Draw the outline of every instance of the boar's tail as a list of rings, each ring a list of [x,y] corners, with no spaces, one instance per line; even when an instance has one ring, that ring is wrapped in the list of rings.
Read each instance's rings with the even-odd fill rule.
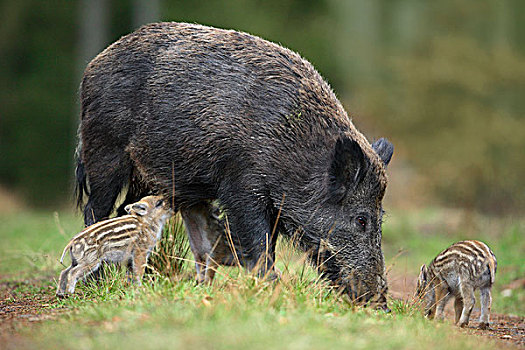
[[[80,142],[76,150],[76,161],[77,161],[75,173],[76,177],[75,193],[76,203],[78,208],[82,208],[84,195],[85,193],[89,197],[89,192],[87,184],[87,177],[85,171],[84,165],[80,155],[81,151],[81,144]]]

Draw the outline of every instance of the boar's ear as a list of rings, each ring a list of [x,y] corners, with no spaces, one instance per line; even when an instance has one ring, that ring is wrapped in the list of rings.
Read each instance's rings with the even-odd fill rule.
[[[337,140],[330,170],[330,191],[331,197],[337,201],[341,200],[345,197],[349,190],[353,189],[360,182],[364,175],[368,166],[368,162],[365,157],[363,151],[356,141],[346,137],[342,137]]]
[[[387,139],[383,138],[381,138],[372,144],[372,147],[374,150],[378,155],[383,162],[384,166],[386,167],[389,163],[392,157],[394,149],[394,146]]]

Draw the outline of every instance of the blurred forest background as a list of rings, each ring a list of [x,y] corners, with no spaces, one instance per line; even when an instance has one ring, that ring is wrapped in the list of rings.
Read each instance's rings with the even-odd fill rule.
[[[53,207],[72,203],[73,159],[78,118],[78,88],[83,69],[90,60],[107,45],[145,23],[156,21],[185,21],[244,31],[284,45],[311,61],[332,86],[359,128],[371,140],[383,136],[388,137],[396,146],[393,162],[389,170],[391,182],[388,192],[388,204],[402,208],[424,205],[440,205],[478,211],[489,214],[508,215],[522,213],[525,207],[525,2],[520,0],[264,0],[216,0],[212,1],[154,0],[2,0],[0,5],[0,191],[33,207]]]

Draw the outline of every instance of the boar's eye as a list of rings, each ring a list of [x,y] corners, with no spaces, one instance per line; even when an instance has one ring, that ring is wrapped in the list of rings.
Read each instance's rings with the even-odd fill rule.
[[[357,216],[355,220],[359,227],[360,227],[364,230],[366,229],[367,225],[367,219],[363,216]]]
[[[157,208],[163,205],[163,200],[158,200],[155,205],[156,208],[157,206]]]

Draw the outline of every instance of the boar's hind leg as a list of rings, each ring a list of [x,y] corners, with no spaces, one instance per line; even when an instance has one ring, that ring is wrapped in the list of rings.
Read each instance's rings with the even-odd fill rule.
[[[117,216],[121,216],[127,214],[125,207],[129,204],[135,203],[144,197],[151,193],[145,188],[141,188],[140,185],[133,183],[133,179],[130,183],[124,200],[117,210]]]
[[[115,157],[108,161],[106,157],[100,154],[100,158],[96,160],[95,165],[87,164],[86,163],[90,189],[89,194],[89,198],[84,209],[84,217],[85,225],[88,226],[102,219],[109,217],[114,207],[117,197],[130,178],[131,170],[130,161],[123,155],[120,157]]]

